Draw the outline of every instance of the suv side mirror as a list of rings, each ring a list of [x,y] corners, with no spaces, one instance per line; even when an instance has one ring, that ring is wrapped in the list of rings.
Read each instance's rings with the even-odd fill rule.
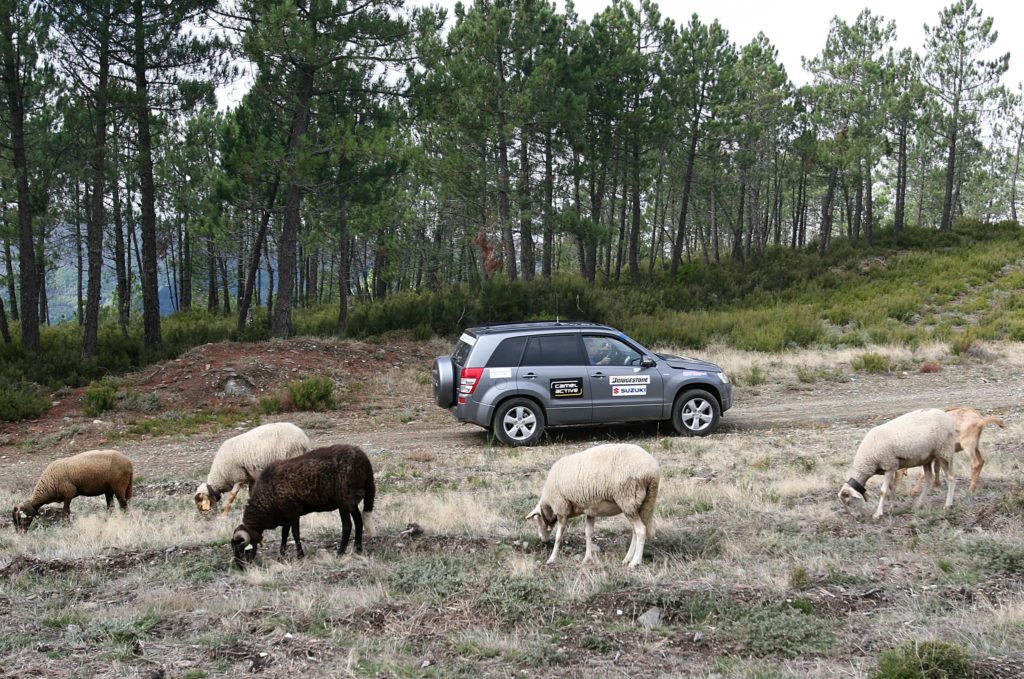
[[[641,357],[640,367],[645,368],[650,368],[656,366],[656,362],[651,358],[647,356]]]

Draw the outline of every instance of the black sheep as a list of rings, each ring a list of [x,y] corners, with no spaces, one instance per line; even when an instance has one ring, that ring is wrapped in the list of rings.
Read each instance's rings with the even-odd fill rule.
[[[282,526],[281,554],[285,555],[289,530],[295,540],[298,558],[304,557],[299,530],[300,517],[308,513],[339,510],[342,526],[342,538],[338,554],[343,554],[349,542],[353,522],[355,526],[355,551],[361,554],[364,516],[368,535],[372,534],[370,519],[374,504],[375,488],[373,469],[365,452],[358,446],[339,444],[312,450],[306,454],[276,461],[265,468],[253,486],[241,523],[234,531],[232,545],[236,565],[243,568],[254,560],[265,530]],[[363,514],[359,510],[359,502],[363,501]]]

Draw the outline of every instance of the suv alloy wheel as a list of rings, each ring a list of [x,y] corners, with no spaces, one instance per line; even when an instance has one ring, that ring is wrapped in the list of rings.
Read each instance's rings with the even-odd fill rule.
[[[505,444],[511,446],[531,446],[537,444],[543,435],[545,427],[545,419],[543,411],[534,401],[524,398],[513,398],[503,403],[495,413],[493,423],[493,430],[496,437]]]

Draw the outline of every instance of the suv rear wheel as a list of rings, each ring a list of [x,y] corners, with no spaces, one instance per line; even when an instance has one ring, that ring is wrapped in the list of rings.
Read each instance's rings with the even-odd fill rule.
[[[706,391],[701,389],[692,389],[678,397],[673,408],[672,424],[678,434],[689,436],[707,436],[717,428],[720,417],[720,407],[716,398]]]
[[[542,409],[537,403],[529,399],[521,398],[513,398],[501,404],[495,413],[493,421],[493,430],[496,437],[505,444],[511,446],[531,446],[537,444],[544,433],[545,423],[545,417]]]

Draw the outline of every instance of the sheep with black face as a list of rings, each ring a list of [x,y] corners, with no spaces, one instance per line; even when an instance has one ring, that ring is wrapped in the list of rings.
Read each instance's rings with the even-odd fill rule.
[[[368,536],[372,534],[371,518],[375,497],[375,486],[372,466],[365,452],[357,446],[340,444],[313,450],[303,455],[274,462],[265,468],[254,485],[240,525],[234,531],[231,542],[236,566],[243,567],[254,561],[265,530],[282,526],[280,555],[285,555],[289,531],[295,541],[298,558],[304,557],[299,528],[300,517],[308,513],[339,510],[342,526],[342,538],[338,551],[339,556],[345,552],[354,527],[355,552],[361,553],[364,527]],[[360,501],[364,509],[360,513]]]

